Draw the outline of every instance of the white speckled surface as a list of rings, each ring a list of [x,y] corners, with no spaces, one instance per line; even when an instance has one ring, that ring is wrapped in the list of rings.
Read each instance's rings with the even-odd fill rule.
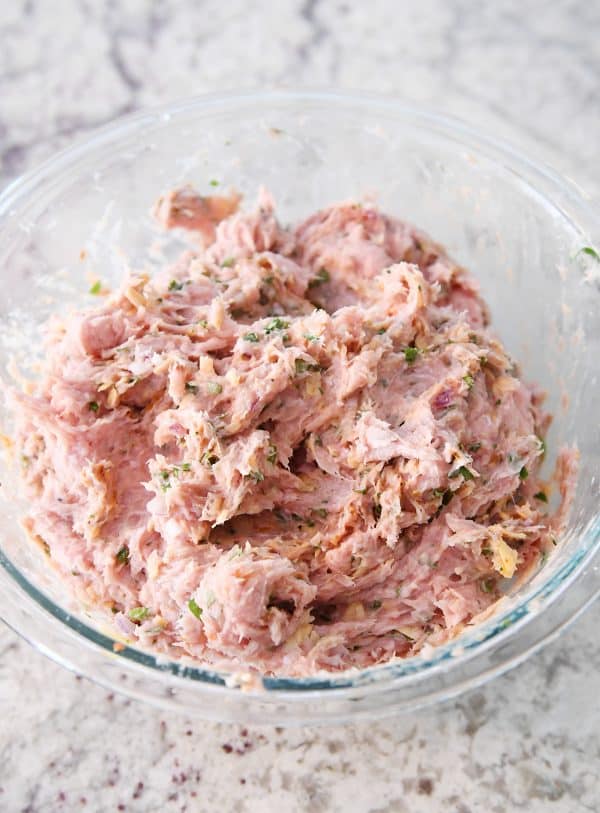
[[[255,86],[335,86],[383,91],[466,117],[482,127],[510,136],[517,125],[521,147],[569,174],[594,195],[600,190],[600,46],[600,5],[588,0],[472,2],[468,0],[372,0],[369,4],[315,0],[274,2],[146,0],[119,2],[84,0],[30,0],[2,4],[0,15],[0,184],[4,183],[77,136],[127,111],[191,93]],[[560,639],[512,673],[445,706],[377,724],[291,731],[251,729],[186,721],[112,695],[50,663],[2,626],[0,630],[0,812],[52,813],[60,811],[239,811],[410,813],[513,813],[571,813],[600,810],[600,641],[597,634],[600,610],[597,604]]]

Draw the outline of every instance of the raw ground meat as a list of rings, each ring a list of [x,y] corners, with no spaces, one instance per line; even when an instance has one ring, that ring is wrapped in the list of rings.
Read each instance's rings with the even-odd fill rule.
[[[510,578],[524,575],[551,549],[562,526],[575,474],[575,453],[565,450],[558,457],[563,500],[556,514],[547,515],[548,485],[537,479],[549,417],[541,410],[542,394],[521,381],[515,363],[488,329],[488,314],[473,278],[423,233],[369,205],[343,204],[318,212],[291,230],[278,225],[270,196],[262,191],[255,213],[238,213],[238,196],[203,198],[187,186],[162,197],[154,211],[165,228],[185,228],[201,247],[186,251],[176,265],[153,276],[134,272],[95,308],[50,326],[43,373],[31,393],[14,393],[16,432],[31,511],[25,523],[74,592],[86,603],[103,608],[125,639],[168,655],[230,670],[294,676],[366,666],[409,655],[452,638],[498,600]]]

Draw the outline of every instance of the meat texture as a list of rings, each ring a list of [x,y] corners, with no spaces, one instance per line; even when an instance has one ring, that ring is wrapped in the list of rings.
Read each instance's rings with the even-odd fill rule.
[[[155,210],[164,226],[190,229],[204,248],[187,251],[175,265],[153,276],[134,272],[99,305],[49,330],[44,371],[32,394],[13,394],[23,476],[32,505],[26,524],[80,600],[104,608],[127,639],[169,655],[225,669],[294,676],[373,665],[450,639],[492,607],[515,576],[524,577],[555,544],[574,479],[574,453],[561,452],[563,503],[556,516],[547,514],[548,485],[538,479],[548,424],[539,393],[520,379],[517,366],[487,327],[488,315],[473,278],[422,232],[369,206],[346,204],[318,212],[292,230],[278,225],[269,194],[262,192],[256,212],[237,212],[238,198],[204,198],[187,188],[164,195]]]

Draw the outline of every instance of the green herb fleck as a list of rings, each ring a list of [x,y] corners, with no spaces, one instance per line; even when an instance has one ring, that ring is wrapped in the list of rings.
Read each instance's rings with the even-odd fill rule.
[[[314,509],[314,514],[315,513],[324,520],[328,515],[328,511],[326,509],[322,508],[316,508],[318,509]]]
[[[89,288],[89,293],[93,295],[98,295],[101,291],[102,286],[100,280],[98,280]]]
[[[582,253],[590,256],[598,262],[600,262],[600,255],[593,247],[589,246],[584,246],[577,252],[576,256]]]
[[[468,447],[468,451],[472,453],[474,453],[478,451],[481,447],[482,446],[481,442],[477,442],[470,444]]]
[[[310,363],[303,359],[297,358],[295,361],[295,370],[296,374],[302,374],[306,372],[320,372],[322,369],[320,365],[315,363]]]
[[[181,471],[188,472],[191,470],[191,463],[187,462],[183,462],[185,463],[180,464],[179,468]]]
[[[218,395],[222,393],[223,388],[221,384],[213,381],[209,381],[206,385],[206,389],[209,394],[214,395]]]
[[[163,492],[165,492],[172,487],[170,480],[170,472],[166,470],[161,470],[159,474],[162,481],[160,485]]]
[[[456,478],[461,474],[465,481],[471,480],[475,479],[473,473],[465,466],[460,466],[459,468],[449,473],[448,478]]]
[[[376,502],[373,505],[373,515],[376,522],[380,519],[382,512],[382,507],[380,503]]]
[[[381,600],[375,600],[370,603],[370,608],[374,610],[381,608],[382,604]]]
[[[261,471],[257,470],[253,470],[248,473],[247,477],[254,480],[254,481],[258,483],[264,480],[264,475]]]
[[[149,608],[143,607],[136,607],[131,609],[128,614],[130,619],[135,622],[140,622],[149,616],[150,612]]]
[[[219,186],[219,181],[215,179],[211,179],[209,182],[209,184],[211,187],[215,187]]]
[[[528,469],[524,466],[520,469],[519,473],[519,477],[522,481],[526,479],[528,479],[527,478],[529,474]]]
[[[190,382],[186,382],[185,387],[186,390],[194,394],[197,394],[198,390],[198,386]]]
[[[265,331],[266,334],[269,334],[277,330],[283,330],[289,327],[289,321],[284,320],[278,317],[276,317],[266,326]]]
[[[233,266],[235,262],[235,258],[231,257],[227,257],[221,262],[220,266],[224,268],[229,268]]]
[[[276,446],[272,444],[268,446],[268,451],[266,459],[269,463],[274,464],[277,462],[278,455]]]
[[[202,615],[202,610],[197,603],[193,597],[188,601],[188,608],[191,613],[198,619],[200,619]]]
[[[468,374],[463,377],[463,381],[464,381],[468,389],[471,390],[474,384],[474,379],[472,375]]]
[[[534,498],[542,502],[547,503],[548,503],[548,498],[544,491],[538,491],[534,496]]]
[[[364,488],[354,488],[353,491],[359,494],[364,495],[367,493],[367,489],[366,487]]]
[[[385,327],[381,327],[383,328],[380,328],[376,331],[377,335],[382,335],[386,333],[387,329]]]
[[[545,439],[538,437],[538,441],[540,446],[540,450],[543,456],[546,454],[547,448]]]
[[[244,340],[250,342],[255,343],[259,342],[259,338],[256,332],[247,332],[243,337]]]
[[[317,273],[314,278],[310,281],[308,287],[313,288],[330,281],[330,274],[326,268],[322,267]]]
[[[206,319],[202,319],[197,322],[197,323],[201,328],[206,329],[208,328],[208,322]]]
[[[129,561],[130,554],[128,546],[124,545],[120,549],[116,555],[116,561],[122,564],[127,564]]]
[[[414,362],[418,358],[419,350],[415,347],[406,347],[404,350],[404,355],[406,362],[410,364]]]
[[[490,593],[494,591],[495,587],[495,578],[487,578],[480,581],[480,587],[482,591],[486,593]]]
[[[272,274],[265,276],[263,279],[263,283],[267,285],[272,285],[274,280],[274,276]]]
[[[168,289],[168,290],[173,291],[180,291],[183,287],[183,283],[176,280],[177,279],[173,279],[169,282]]]
[[[319,447],[322,447],[323,445],[322,439],[320,435],[316,435],[315,438],[315,445]]]
[[[305,334],[304,333],[304,338],[308,340],[307,341],[311,342],[318,341],[320,337],[309,333]]]
[[[96,413],[97,413],[99,409],[99,405],[97,401],[90,401],[88,404],[88,408],[92,411]]]

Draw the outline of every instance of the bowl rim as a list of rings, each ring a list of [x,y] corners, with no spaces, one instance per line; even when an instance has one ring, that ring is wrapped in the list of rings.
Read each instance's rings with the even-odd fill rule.
[[[19,206],[37,188],[64,171],[71,170],[103,149],[137,132],[166,125],[171,120],[188,113],[202,111],[204,115],[258,104],[271,108],[304,104],[359,108],[363,115],[378,113],[398,117],[416,126],[425,126],[483,152],[506,171],[517,173],[571,224],[575,225],[567,209],[574,207],[577,214],[578,230],[590,228],[598,221],[590,204],[572,181],[559,175],[545,164],[532,161],[507,142],[480,131],[458,118],[377,94],[319,90],[275,90],[218,93],[194,96],[147,109],[118,118],[83,137],[8,184],[0,195],[0,234],[17,214]],[[540,617],[528,607],[540,599],[544,601],[544,610],[554,603],[593,562],[600,557],[600,520],[588,530],[590,544],[565,562],[550,579],[523,593],[523,601],[510,611],[501,612],[450,642],[435,648],[432,656],[392,661],[365,669],[336,674],[326,673],[304,678],[264,678],[262,689],[243,692],[246,698],[276,696],[277,701],[330,697],[353,699],[357,692],[382,693],[400,685],[414,684],[452,669],[452,664],[470,667],[472,673],[460,686],[472,685],[519,662],[554,636],[553,630],[543,630],[525,652],[515,651],[511,660],[473,670],[473,660],[506,641],[515,639],[515,633]],[[25,577],[0,548],[0,578],[28,607],[24,617],[58,621],[66,635],[73,635],[97,654],[110,652],[113,657],[113,639],[74,617],[57,605]],[[116,657],[121,669],[127,667],[169,681],[180,688],[181,682],[221,694],[236,691],[227,673],[164,658],[127,645]],[[7,622],[37,647],[45,648],[32,632],[33,625],[9,611]],[[600,593],[600,584],[592,583],[571,615],[563,620],[561,627],[571,620]],[[86,673],[80,664],[56,652],[45,652],[67,666]],[[487,627],[486,635],[480,633],[484,623]]]

